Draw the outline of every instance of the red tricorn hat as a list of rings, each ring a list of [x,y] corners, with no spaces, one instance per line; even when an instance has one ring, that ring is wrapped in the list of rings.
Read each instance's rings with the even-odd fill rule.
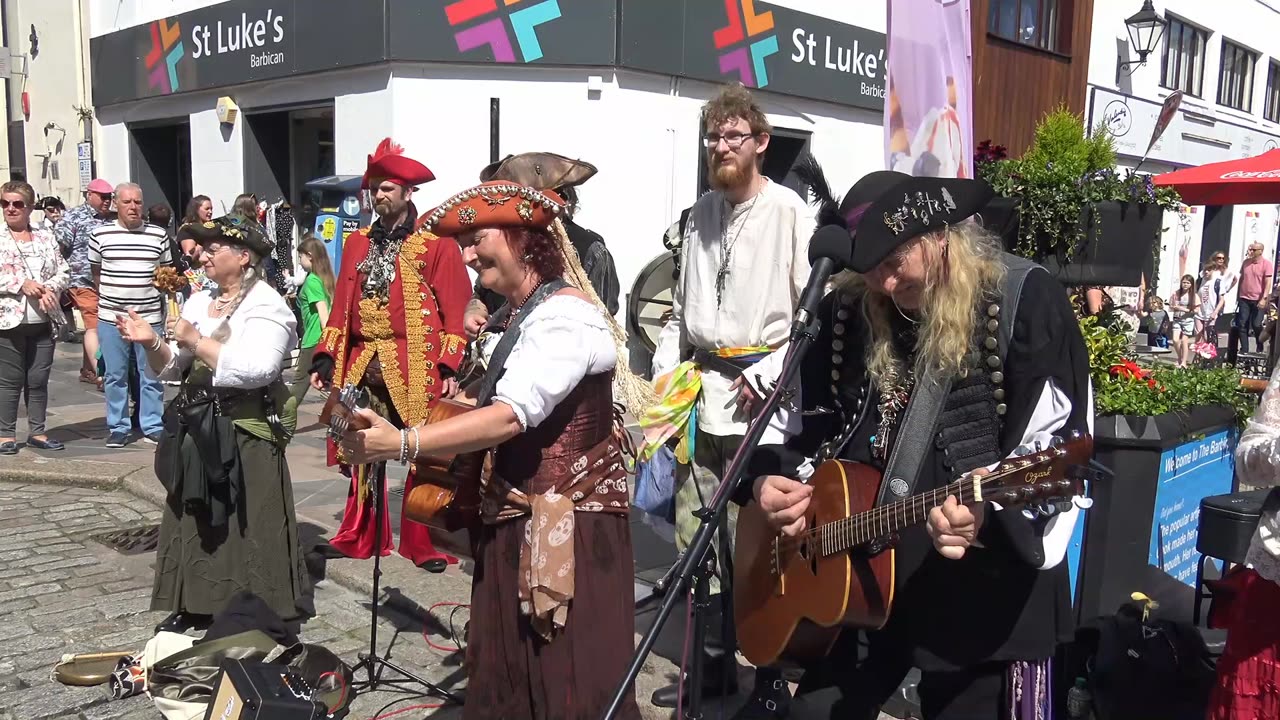
[[[524,185],[507,181],[491,181],[458,193],[437,207],[424,218],[419,228],[440,236],[453,237],[466,231],[482,228],[504,228],[525,227],[546,230],[565,209],[565,201],[554,192],[534,189]]]
[[[403,148],[389,138],[385,138],[368,158],[367,168],[362,181],[362,189],[368,189],[374,180],[387,179],[406,187],[414,187],[430,182],[435,179],[434,175],[424,164],[403,155]]]

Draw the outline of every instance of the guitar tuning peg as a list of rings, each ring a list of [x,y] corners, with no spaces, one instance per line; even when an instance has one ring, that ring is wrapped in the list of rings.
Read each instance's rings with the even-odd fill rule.
[[[1040,440],[1036,440],[1038,441],[1035,441],[1035,452],[1038,453],[1042,451],[1043,449],[1042,443]]]
[[[1061,436],[1053,435],[1050,441],[1050,447],[1056,448],[1064,444],[1065,440]]]

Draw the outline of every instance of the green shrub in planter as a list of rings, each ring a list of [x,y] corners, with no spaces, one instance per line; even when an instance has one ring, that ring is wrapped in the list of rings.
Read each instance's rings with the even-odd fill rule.
[[[1116,415],[1155,416],[1171,413],[1187,413],[1202,406],[1220,406],[1231,409],[1238,425],[1242,427],[1256,408],[1256,396],[1241,388],[1239,372],[1232,368],[1148,368],[1138,365],[1132,356],[1127,335],[1111,327],[1100,325],[1094,316],[1080,319],[1080,327],[1089,353],[1091,377],[1093,382],[1096,416]]]
[[[995,231],[1002,234],[1010,251],[1044,264],[1067,283],[1138,285],[1120,279],[1119,274],[1127,270],[1129,279],[1139,277],[1145,268],[1150,268],[1149,286],[1156,286],[1162,210],[1177,210],[1182,204],[1176,190],[1154,187],[1150,175],[1116,171],[1114,141],[1101,127],[1086,135],[1083,119],[1063,107],[1047,114],[1038,125],[1033,144],[1021,158],[1004,158],[1003,149],[984,141],[974,158],[977,175],[990,183],[998,195],[1009,200],[1003,205],[997,200],[984,213]],[[1150,254],[1139,267],[1134,265],[1133,254],[1124,252],[1137,242]],[[1149,236],[1149,242],[1141,243],[1141,236]],[[1070,270],[1073,263],[1085,269]]]

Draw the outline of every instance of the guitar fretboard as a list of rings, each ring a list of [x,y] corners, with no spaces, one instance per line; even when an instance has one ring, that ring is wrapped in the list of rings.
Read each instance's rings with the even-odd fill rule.
[[[974,477],[960,480],[943,487],[875,508],[814,528],[822,555],[832,555],[892,534],[926,520],[931,509],[942,504],[948,496],[954,495],[962,505],[982,500],[981,490],[983,483],[992,481],[999,476],[993,474],[979,478]]]

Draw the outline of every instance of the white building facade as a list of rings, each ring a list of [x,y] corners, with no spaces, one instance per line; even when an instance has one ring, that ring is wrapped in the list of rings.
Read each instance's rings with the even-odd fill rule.
[[[5,43],[12,58],[7,86],[7,141],[0,149],[0,173],[5,177],[21,177],[31,184],[39,196],[59,196],[69,208],[82,203],[81,193],[92,170],[92,146],[94,129],[89,70],[89,3],[85,0],[2,0]],[[85,158],[82,171],[80,156]]]
[[[600,173],[581,188],[579,223],[602,234],[615,257],[624,296],[643,267],[662,252],[661,235],[704,188],[699,111],[723,82],[739,80],[753,88],[777,130],[766,171],[782,179],[802,148],[816,153],[837,192],[882,164],[885,8],[811,0],[736,3],[732,17],[722,2],[683,3],[677,0],[543,0],[435,3],[394,0],[371,4],[335,0],[123,0],[93,4],[94,101],[102,128],[99,174],[114,181],[129,178],[176,207],[195,194],[209,195],[220,213],[242,192],[302,202],[301,184],[323,175],[359,176],[376,144],[389,135],[438,177],[415,197],[420,213],[472,182],[491,158],[527,151],[550,151],[592,162]],[[232,123],[217,110],[222,97],[240,110]]]
[[[1155,9],[1166,22],[1163,37],[1144,65],[1117,70],[1117,64],[1138,61],[1136,50],[1130,47],[1125,19],[1140,10],[1139,0],[1095,2],[1087,116],[1091,128],[1101,123],[1115,138],[1121,166],[1157,174],[1187,167],[1251,157],[1280,146],[1280,0],[1156,0]],[[1231,269],[1238,270],[1250,242],[1262,242],[1268,260],[1275,260],[1280,229],[1280,204],[1248,206],[1190,207],[1181,213],[1166,213],[1158,292],[1167,299],[1183,274],[1197,275],[1208,257],[1219,250],[1227,253]],[[1183,93],[1181,104],[1159,141],[1149,145],[1164,102],[1175,90]],[[1235,312],[1234,297],[1228,299],[1224,312]]]

